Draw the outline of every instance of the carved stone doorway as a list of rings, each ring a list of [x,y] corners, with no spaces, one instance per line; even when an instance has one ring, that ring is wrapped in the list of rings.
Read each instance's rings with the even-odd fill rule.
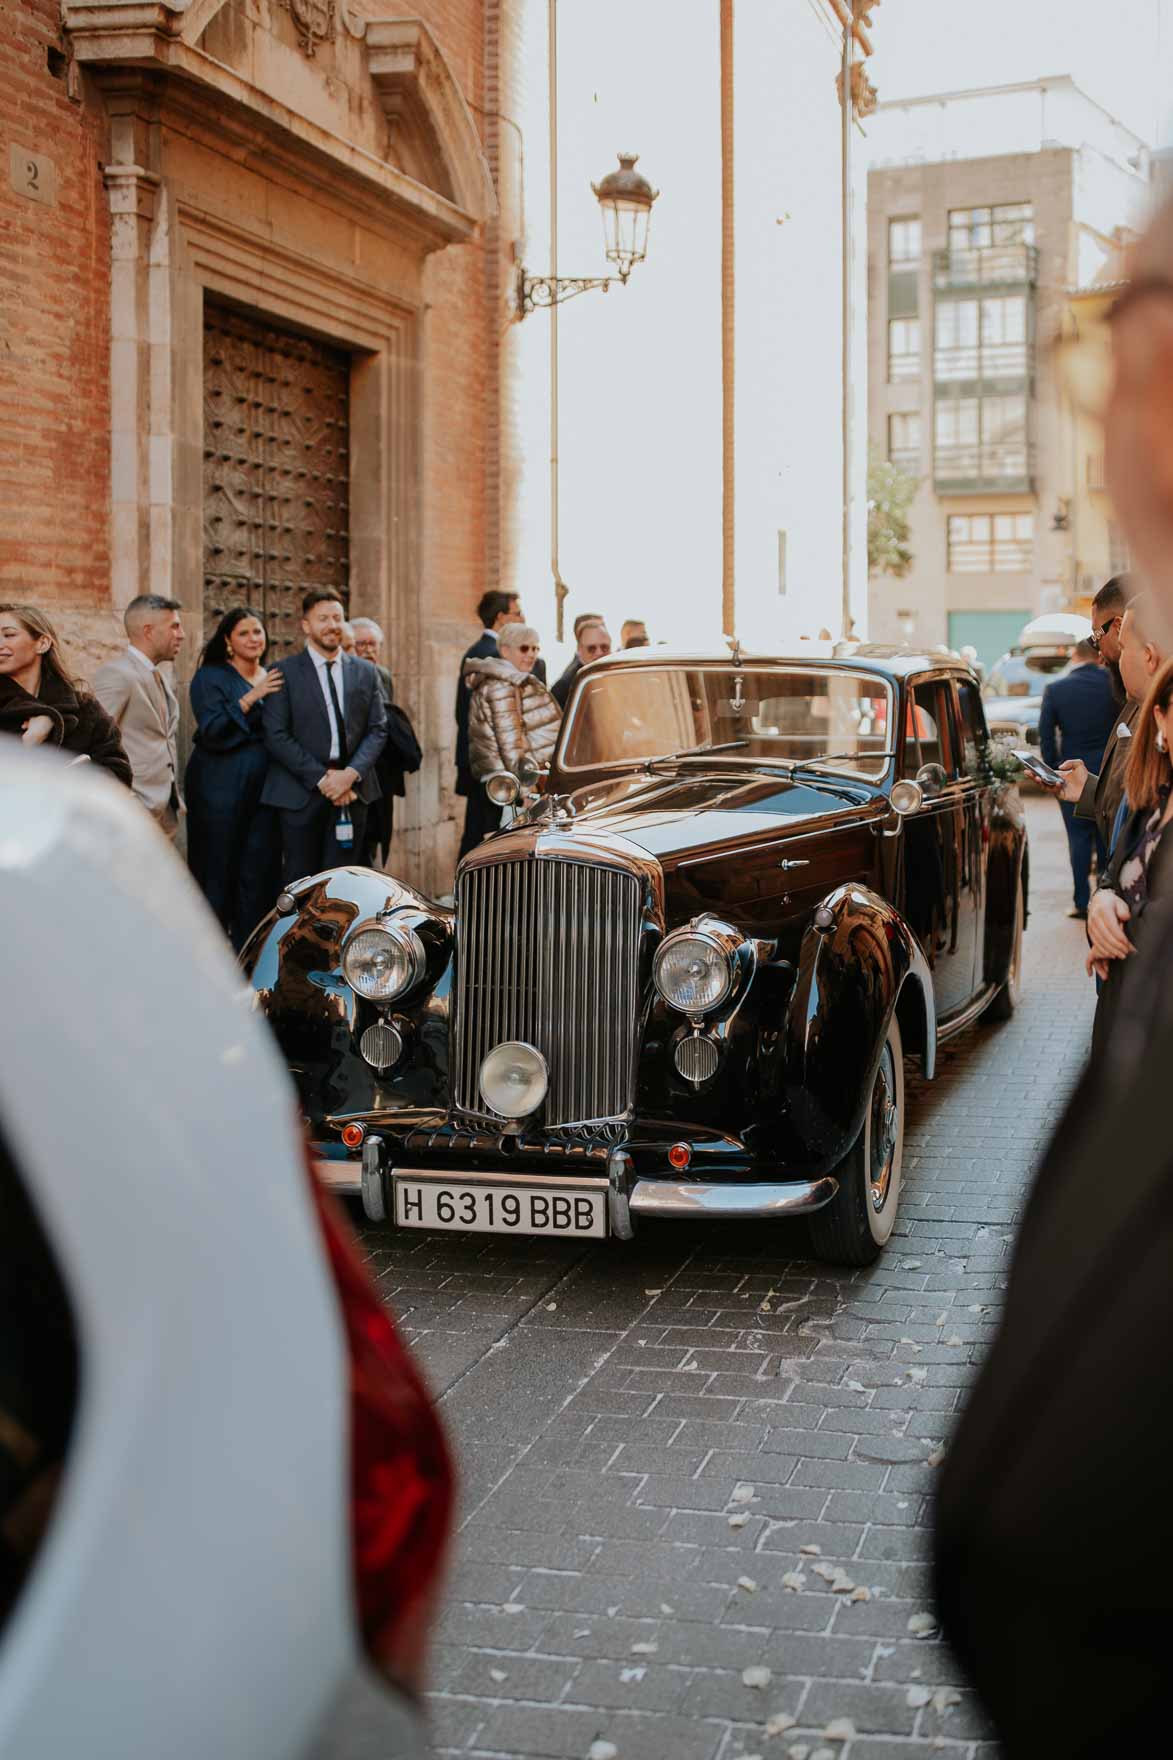
[[[279,659],[300,647],[301,599],[310,588],[333,588],[346,606],[349,599],[349,354],[229,307],[204,303],[204,639],[211,635],[221,614],[236,605],[246,605],[262,618],[270,638],[269,658]]]

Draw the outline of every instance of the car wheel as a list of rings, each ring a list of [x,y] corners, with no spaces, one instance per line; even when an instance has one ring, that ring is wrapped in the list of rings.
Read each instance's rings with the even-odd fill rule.
[[[904,1074],[901,1036],[897,1018],[893,1013],[875,1073],[863,1126],[854,1147],[835,1171],[840,1186],[833,1201],[810,1218],[810,1234],[815,1255],[828,1262],[860,1266],[874,1262],[893,1231],[901,1188],[904,1127]]]
[[[1020,874],[1016,889],[1015,915],[1010,963],[1007,980],[996,992],[986,1011],[988,1020],[996,1022],[1009,1020],[1015,1012],[1021,997],[1021,982],[1023,939],[1025,915],[1023,882]]]

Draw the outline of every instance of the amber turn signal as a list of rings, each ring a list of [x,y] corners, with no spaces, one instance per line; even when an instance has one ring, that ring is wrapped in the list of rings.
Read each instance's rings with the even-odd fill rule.
[[[341,1134],[343,1144],[349,1149],[356,1149],[362,1145],[365,1135],[365,1127],[359,1123],[350,1123],[343,1127]]]

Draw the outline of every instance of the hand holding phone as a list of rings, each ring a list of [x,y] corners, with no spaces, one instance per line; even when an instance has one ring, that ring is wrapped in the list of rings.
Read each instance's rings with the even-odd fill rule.
[[[1061,788],[1064,784],[1065,779],[1062,774],[1047,764],[1034,752],[1028,749],[1013,748],[1013,755],[1020,765],[1046,788]]]

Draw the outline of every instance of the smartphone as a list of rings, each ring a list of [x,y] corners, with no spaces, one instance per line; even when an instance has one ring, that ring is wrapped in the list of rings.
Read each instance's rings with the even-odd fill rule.
[[[1049,786],[1061,786],[1065,780],[1062,774],[1047,764],[1034,752],[1028,749],[1013,748],[1013,756],[1035,779]]]

